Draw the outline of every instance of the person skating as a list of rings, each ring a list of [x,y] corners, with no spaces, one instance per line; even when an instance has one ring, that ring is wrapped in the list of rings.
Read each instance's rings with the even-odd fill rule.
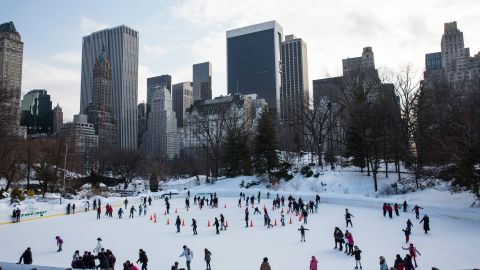
[[[418,206],[419,205],[415,205],[415,207],[411,210],[414,211],[415,211],[416,217],[416,219],[420,219],[419,218],[420,212],[419,214],[420,209],[424,209],[423,208]]]
[[[397,270],[405,270],[405,263],[404,261],[398,253],[396,256],[396,258],[394,262],[394,268]]]
[[[122,219],[123,212],[123,208],[120,207],[117,213],[118,214],[118,218],[121,219]]]
[[[249,211],[248,208],[245,208],[245,216],[246,228],[248,228],[249,215]]]
[[[387,209],[387,205],[385,202],[383,205],[383,216],[386,217]]]
[[[93,210],[97,210],[97,202],[94,198],[93,203]]]
[[[129,219],[130,218],[134,218],[134,212],[136,212],[136,210],[134,206],[132,205],[130,209]]]
[[[61,252],[62,251],[63,239],[62,240],[60,236],[56,236],[55,239],[56,239],[56,243],[58,247],[57,252]]]
[[[409,238],[411,234],[411,232],[409,228],[407,227],[406,229],[402,229],[403,233],[404,231],[405,237],[405,243],[408,243],[409,242]]]
[[[192,218],[192,225],[191,225],[193,229],[193,234],[196,235],[197,235],[197,224],[196,220]]]
[[[150,207],[152,203],[152,200],[150,196],[148,198],[148,203]]]
[[[101,217],[101,208],[99,207],[97,207],[97,219],[100,219]]]
[[[353,226],[353,224],[351,218],[354,217],[351,213],[349,213],[348,209],[345,209],[345,216],[346,226],[347,228],[349,223],[351,226],[352,228]]]
[[[361,253],[362,251],[357,247],[359,246],[354,246],[354,251],[351,253],[353,254],[355,259],[356,265],[355,269],[359,269],[358,268],[362,269],[361,260]]]
[[[147,270],[148,258],[145,251],[142,249],[140,249],[139,252],[139,257],[137,261],[135,262],[139,263],[140,262],[142,264],[141,269],[143,270]]]
[[[211,264],[210,266],[211,258],[212,253],[206,248],[204,250],[204,259],[206,263],[206,270],[211,270]]]
[[[396,216],[399,216],[399,207],[398,203],[395,203],[394,205],[394,209]]]
[[[71,210],[71,205],[69,202],[66,207],[66,211],[67,215],[69,215]]]
[[[280,221],[282,225],[280,226],[285,226],[285,217],[283,213],[281,215]]]
[[[23,259],[23,264],[32,264],[33,261],[31,249],[29,246],[22,254],[20,258],[18,263],[16,264],[21,264]]]
[[[310,229],[308,229],[303,227],[303,226],[302,224],[298,230],[299,232],[300,230],[301,236],[301,243],[303,240],[303,242],[307,241],[305,239],[305,231],[308,230]]]
[[[76,250],[73,255],[72,258],[71,267],[74,268],[83,268],[82,259],[80,255],[80,254],[79,250]]]
[[[76,207],[75,202],[72,206],[72,214],[75,214],[75,211]]]
[[[260,212],[258,207],[255,207],[254,211],[253,215],[254,213],[254,215],[258,213],[259,214],[261,214],[261,212]]]
[[[139,206],[139,212],[138,210],[139,216],[141,216],[143,211],[143,207],[141,203]]]
[[[389,204],[387,204],[387,208],[388,214],[390,219],[392,219],[393,215],[392,214],[392,206]]]
[[[99,260],[99,265],[96,267],[99,269],[110,269],[111,266],[107,256],[103,248],[98,254],[95,258]]]
[[[411,228],[413,227],[413,224],[409,218],[407,221],[407,230],[408,228],[411,232]]]
[[[304,210],[303,210],[302,214],[303,216],[303,220],[304,224],[308,224],[308,218],[307,220],[308,216],[308,211]]]
[[[183,251],[180,255],[179,257],[185,256],[187,268],[187,270],[191,270],[190,268],[190,264],[193,258],[193,253],[185,244],[183,247]]]
[[[408,254],[406,254],[404,259],[405,269],[406,270],[415,270],[415,267],[413,265],[411,256]]]
[[[94,255],[95,253],[99,253],[102,249],[102,240],[101,238],[97,238],[97,244],[95,248],[93,250]]]
[[[423,218],[421,219],[420,223],[424,222],[423,223],[423,227],[425,234],[428,234],[429,229],[430,231],[429,221],[429,217],[425,214]]]
[[[89,201],[85,201],[84,204],[84,209],[85,211],[83,212],[88,212],[89,208]]]
[[[389,269],[384,257],[382,256],[380,256],[379,259],[380,268],[378,269],[383,270],[389,270]]]
[[[268,259],[269,258],[265,257],[264,256],[263,261],[260,267],[260,270],[271,270],[271,268],[269,264]]]
[[[318,270],[318,262],[315,257],[316,256],[312,256],[311,260],[310,261],[309,270]]]
[[[334,232],[334,237],[335,245],[334,249],[337,249],[337,244],[338,246],[339,251],[340,251],[344,250],[343,249],[344,236],[342,231],[337,227],[335,227]]]
[[[403,250],[408,250],[409,252],[409,254],[412,258],[415,264],[415,267],[418,267],[416,260],[417,253],[420,257],[421,256],[420,252],[419,252],[413,244],[414,243],[410,243],[409,247],[408,248],[404,248],[402,247]]]
[[[353,248],[354,244],[353,235],[347,230],[346,230],[344,235],[345,241],[345,253],[347,253],[347,255],[353,255]]]
[[[408,205],[406,201],[406,199],[403,203],[403,211],[406,212],[407,212],[407,209]]]
[[[128,200],[129,199],[125,198],[124,203],[125,209],[127,209],[128,204]]]
[[[166,213],[169,214],[170,206],[170,202],[169,204],[168,200],[166,200]]]
[[[223,214],[220,214],[220,226],[221,226],[220,230],[226,230],[225,222],[225,218]]]
[[[219,225],[220,227],[219,221],[217,217],[215,217],[215,220],[213,225],[215,226],[216,230],[216,234],[217,234],[221,233],[219,231]]]
[[[175,223],[177,229],[177,233],[180,233],[181,220],[179,216],[177,214],[177,217]]]

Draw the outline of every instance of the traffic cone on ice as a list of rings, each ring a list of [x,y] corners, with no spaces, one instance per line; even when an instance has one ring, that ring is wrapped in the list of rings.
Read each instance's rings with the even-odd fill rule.
[[[169,225],[170,224],[169,219],[168,217],[166,225]]]
[[[304,214],[300,215],[299,220],[300,221],[302,221],[303,215]]]
[[[178,212],[177,207],[175,210],[175,214],[179,213]]]
[[[156,219],[156,213],[154,213],[154,219]]]
[[[208,223],[207,227],[211,227],[210,219],[209,221],[208,219]]]
[[[227,208],[227,206],[225,202],[224,208]]]
[[[166,215],[166,210],[164,210],[164,215]]]
[[[154,220],[153,219],[152,215],[150,215],[150,221]]]
[[[276,217],[274,221],[274,226],[277,226],[277,222]]]
[[[228,222],[229,221],[225,220],[225,227],[228,228],[229,226],[228,227]]]
[[[157,223],[156,218],[155,216],[154,219],[154,223]]]
[[[253,220],[251,220],[250,225],[250,227],[253,227]]]
[[[295,211],[295,216],[298,216],[298,211]]]
[[[182,226],[185,226],[185,223],[183,218],[182,222]]]
[[[240,208],[242,208],[242,204],[240,202],[239,207]]]
[[[290,216],[289,224],[292,224],[292,218]]]
[[[186,209],[187,213],[189,210],[188,206]]]

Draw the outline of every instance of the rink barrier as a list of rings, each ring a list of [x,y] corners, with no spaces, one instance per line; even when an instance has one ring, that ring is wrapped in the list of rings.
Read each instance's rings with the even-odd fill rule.
[[[6,270],[29,270],[33,269],[40,270],[64,270],[68,269],[73,270],[72,268],[66,267],[58,267],[40,266],[36,265],[20,264],[4,262],[0,262],[0,268]]]

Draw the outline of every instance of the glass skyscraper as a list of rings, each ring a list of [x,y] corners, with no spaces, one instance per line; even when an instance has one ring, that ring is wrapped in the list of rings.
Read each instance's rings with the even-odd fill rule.
[[[226,32],[227,42],[227,81],[228,93],[233,94],[258,94],[258,97],[266,100],[270,109],[280,114],[281,64],[281,44],[283,40],[283,28],[275,21],[270,21],[262,23],[228,31]]]
[[[205,63],[193,64],[193,94],[194,100],[212,99],[212,66],[210,62],[203,62]]]
[[[104,47],[112,66],[112,109],[115,121],[117,125],[117,135],[118,145],[123,148],[130,149],[136,149],[137,145],[137,110],[138,88],[138,56],[139,36],[138,32],[126,26],[120,26],[95,32],[87,36],[83,37],[82,52],[81,93],[80,114],[86,114],[88,105],[92,103],[93,73],[95,62],[102,52]]]

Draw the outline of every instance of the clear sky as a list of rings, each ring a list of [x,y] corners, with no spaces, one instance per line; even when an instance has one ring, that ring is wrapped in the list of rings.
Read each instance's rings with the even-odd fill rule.
[[[419,74],[424,70],[424,53],[439,51],[444,22],[457,20],[459,29],[464,33],[466,46],[470,48],[472,56],[480,51],[480,0],[474,0],[338,0],[334,1],[320,0],[147,0],[138,1],[116,0],[89,0],[75,1],[53,0],[2,0],[0,7],[0,23],[13,21],[25,44],[23,69],[22,94],[32,89],[47,89],[55,103],[59,102],[63,108],[65,120],[71,120],[79,109],[80,95],[81,45],[83,36],[100,29],[125,24],[140,32],[139,72],[139,102],[146,100],[146,77],[170,73],[173,83],[192,80],[192,64],[211,60],[213,67],[213,96],[226,94],[226,51],[225,30],[276,19],[283,27],[285,35],[292,33],[306,41],[308,48],[309,80],[341,74],[341,59],[360,55],[363,47],[372,46],[377,67],[387,70],[396,70],[409,62],[415,65]]]

